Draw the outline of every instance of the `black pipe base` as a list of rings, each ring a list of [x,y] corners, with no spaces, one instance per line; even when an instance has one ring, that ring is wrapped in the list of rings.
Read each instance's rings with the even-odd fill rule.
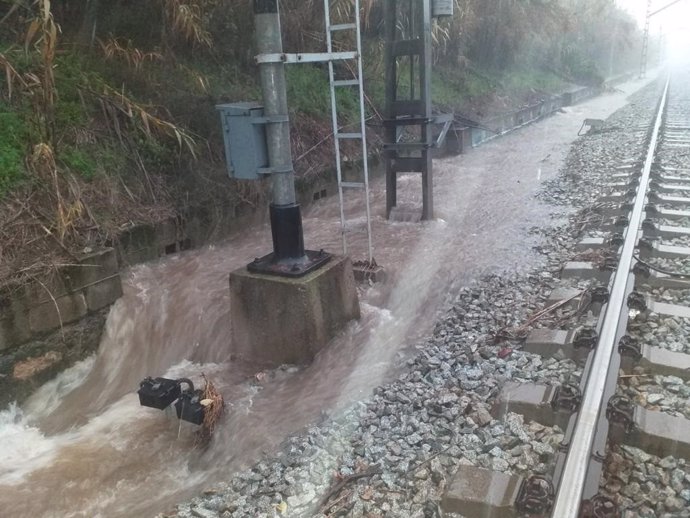
[[[275,254],[271,253],[255,260],[247,265],[248,272],[296,278],[301,277],[319,268],[325,264],[331,259],[332,255],[322,250],[316,251],[306,250],[303,257],[295,259],[290,259],[276,260]]]
[[[270,220],[274,254],[276,263],[286,261],[293,263],[302,259],[305,254],[301,214],[299,204],[295,204],[278,206],[271,203],[270,208]]]

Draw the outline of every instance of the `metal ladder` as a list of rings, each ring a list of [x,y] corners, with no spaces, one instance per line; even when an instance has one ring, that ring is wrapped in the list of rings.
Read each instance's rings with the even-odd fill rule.
[[[333,32],[354,30],[356,38],[356,51],[353,58],[357,60],[357,68],[356,77],[349,79],[336,79],[333,59],[328,61],[331,108],[336,164],[340,211],[343,253],[347,255],[347,241],[346,234],[351,231],[346,220],[343,192],[347,189],[353,189],[362,190],[365,196],[366,216],[366,228],[368,243],[368,263],[373,264],[373,253],[369,191],[368,162],[365,121],[362,62],[361,51],[360,4],[359,0],[355,0],[353,12],[355,18],[353,22],[333,24],[331,20],[330,5],[331,0],[324,0],[324,10],[326,31],[327,51],[328,55],[334,55],[333,46]],[[336,90],[343,87],[357,87],[359,102],[359,132],[342,132],[338,122]],[[352,139],[361,141],[363,177],[361,181],[343,181],[340,140]]]

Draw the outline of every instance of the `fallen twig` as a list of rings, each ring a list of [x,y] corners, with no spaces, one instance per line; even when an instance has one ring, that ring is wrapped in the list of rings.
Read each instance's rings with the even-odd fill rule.
[[[333,487],[325,496],[321,501],[319,507],[325,510],[326,509],[326,505],[330,499],[340,493],[345,486],[350,483],[361,478],[370,477],[377,474],[381,474],[382,470],[377,466],[373,466],[362,472],[350,475],[344,478]]]
[[[500,329],[495,333],[494,343],[498,343],[500,340],[508,338],[524,338],[523,334],[525,333],[532,324],[548,314],[565,305],[577,297],[581,296],[585,291],[579,291],[570,297],[559,301],[534,313],[524,324],[516,328],[508,329],[507,326]]]

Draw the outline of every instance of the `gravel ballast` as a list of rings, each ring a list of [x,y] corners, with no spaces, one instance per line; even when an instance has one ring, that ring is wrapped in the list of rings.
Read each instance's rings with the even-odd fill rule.
[[[461,288],[435,326],[434,332],[407,363],[403,373],[394,381],[376,389],[369,398],[287,440],[278,451],[163,516],[194,517],[353,516],[428,517],[441,516],[440,499],[458,466],[465,464],[521,475],[549,474],[564,430],[526,421],[520,415],[510,414],[503,420],[493,419],[489,410],[506,381],[558,384],[579,383],[581,368],[573,360],[540,357],[520,350],[521,337],[496,339],[499,331],[519,329],[535,311],[542,309],[552,288],[566,285],[582,289],[591,288],[592,282],[573,280],[563,284],[557,277],[561,267],[576,255],[571,248],[588,233],[585,221],[591,214],[591,203],[607,192],[604,180],[630,157],[631,150],[643,151],[639,132],[635,131],[641,120],[651,120],[658,83],[634,95],[633,103],[615,113],[606,123],[613,129],[577,139],[558,180],[548,182],[538,199],[554,207],[554,218],[565,222],[532,229],[542,239],[536,249],[543,258],[543,265],[526,275],[510,273],[488,276],[471,286]],[[672,459],[663,464],[674,465],[643,488],[651,510],[680,513],[690,500],[690,474],[680,460]],[[689,415],[681,400],[690,386],[665,377],[647,379],[641,376],[623,389],[635,398],[675,415]],[[592,315],[553,319],[553,314],[534,324],[541,327],[557,319],[563,329]],[[634,454],[621,450],[613,460],[634,463]],[[632,509],[640,500],[625,496],[621,503],[625,509]],[[661,467],[661,461],[649,460],[648,474]]]

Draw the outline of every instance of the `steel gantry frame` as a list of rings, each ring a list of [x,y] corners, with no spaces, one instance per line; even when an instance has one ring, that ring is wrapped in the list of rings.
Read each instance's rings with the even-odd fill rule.
[[[430,0],[386,0],[384,6],[386,51],[385,56],[385,136],[384,153],[386,172],[386,214],[389,218],[392,210],[397,206],[397,173],[420,173],[422,177],[422,220],[433,219],[433,177],[432,156],[433,148],[440,146],[452,122],[452,115],[432,115],[431,89],[432,39],[432,17],[440,15],[434,11],[438,6]],[[446,124],[436,140],[433,135],[433,124]],[[416,140],[403,142],[404,129],[410,129]]]
[[[684,0],[674,0],[663,7],[652,11],[652,0],[647,0],[647,4],[643,37],[641,56],[639,78],[644,78],[646,74],[648,55],[650,21],[651,17]]]
[[[384,152],[386,167],[386,213],[388,218],[397,203],[397,173],[416,172],[422,174],[422,219],[433,219],[433,182],[432,159],[430,151],[431,137],[430,127],[431,111],[431,8],[429,0],[418,1],[410,0],[385,0],[386,63],[385,72],[385,137]],[[401,99],[400,77],[403,57],[407,58],[409,78],[407,99]],[[400,129],[406,126],[418,128],[420,139],[415,142],[399,142]]]

